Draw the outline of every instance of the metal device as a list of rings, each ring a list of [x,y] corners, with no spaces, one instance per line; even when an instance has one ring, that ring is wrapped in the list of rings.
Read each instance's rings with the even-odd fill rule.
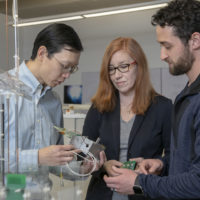
[[[76,135],[72,136],[72,137],[70,141],[70,145],[71,144],[75,146],[75,148],[79,149],[86,155],[90,152],[98,161],[99,159],[99,154],[100,152],[105,150],[105,146],[102,146],[104,145],[97,143],[99,142],[99,138],[98,137],[97,141],[93,141],[84,136]]]

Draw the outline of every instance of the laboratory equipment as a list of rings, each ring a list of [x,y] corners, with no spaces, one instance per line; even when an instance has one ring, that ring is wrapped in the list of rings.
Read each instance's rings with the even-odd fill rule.
[[[77,176],[89,176],[95,170],[96,166],[99,161],[99,156],[100,152],[105,150],[105,147],[101,144],[99,144],[99,139],[98,137],[97,141],[93,141],[84,136],[83,136],[78,132],[75,130],[67,130],[67,129],[54,126],[54,127],[60,134],[64,135],[70,139],[68,144],[72,144],[75,148],[80,150],[81,152],[79,153],[73,152],[76,156],[76,160],[66,164],[66,166],[72,173],[73,174]],[[80,164],[77,163],[79,162]]]

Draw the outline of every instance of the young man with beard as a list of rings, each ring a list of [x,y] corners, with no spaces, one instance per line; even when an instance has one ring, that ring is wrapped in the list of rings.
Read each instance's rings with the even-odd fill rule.
[[[170,161],[164,158],[160,159],[147,159],[139,163],[139,171],[145,174],[139,174],[130,170],[113,168],[119,175],[115,177],[104,177],[108,187],[113,188],[120,193],[130,194],[139,193],[151,198],[182,199],[200,199],[200,2],[195,0],[173,0],[165,7],[159,10],[152,18],[152,24],[156,26],[157,41],[161,44],[161,59],[168,63],[170,74],[175,75],[187,74],[188,78],[188,82],[184,89],[177,97],[174,104],[173,121],[171,141]],[[168,176],[164,173],[168,171],[169,165],[169,172]]]

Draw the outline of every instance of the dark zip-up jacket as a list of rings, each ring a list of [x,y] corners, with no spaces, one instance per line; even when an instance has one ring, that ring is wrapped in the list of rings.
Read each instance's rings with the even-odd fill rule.
[[[173,119],[170,154],[170,162],[169,175],[162,177],[151,175],[139,175],[138,179],[140,183],[144,190],[145,194],[153,198],[161,197],[169,199],[200,199],[200,76],[188,87],[187,85],[184,89],[177,97],[174,104],[173,115]]]

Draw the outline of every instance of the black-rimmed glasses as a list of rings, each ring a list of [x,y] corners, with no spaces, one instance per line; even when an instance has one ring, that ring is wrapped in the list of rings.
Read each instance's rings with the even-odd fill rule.
[[[78,66],[76,65],[72,66],[68,66],[63,64],[54,56],[54,57],[56,60],[60,65],[62,67],[63,73],[74,73],[78,70]]]
[[[115,67],[111,65],[108,67],[109,76],[110,75],[114,75],[116,71],[117,70],[121,72],[121,73],[125,73],[129,71],[130,66],[133,64],[137,64],[136,61],[134,61],[132,62],[128,64],[129,63],[125,64],[122,64],[116,67]]]

